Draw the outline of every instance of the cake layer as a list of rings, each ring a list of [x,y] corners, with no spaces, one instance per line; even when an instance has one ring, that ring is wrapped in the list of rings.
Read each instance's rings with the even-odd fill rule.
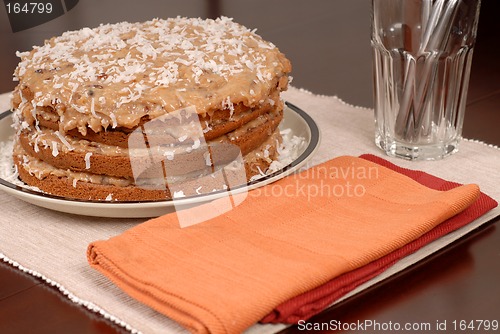
[[[220,163],[226,162],[234,156],[232,146],[236,146],[243,156],[262,145],[277,128],[282,119],[283,113],[277,111],[261,115],[238,129],[214,140],[207,142],[208,147],[202,142],[196,147],[190,144],[178,143],[173,147],[169,145],[160,145],[152,146],[145,143],[137,143],[134,148],[129,149],[81,140],[62,135],[57,131],[43,128],[31,132],[25,131],[19,135],[19,141],[24,150],[30,155],[46,162],[57,168],[81,172],[119,177],[133,177],[135,168],[136,175],[140,165],[150,164],[142,169],[142,173],[150,168],[152,163],[160,164],[167,160],[171,160],[168,170],[170,175],[180,175],[213,166],[214,160],[213,156],[216,155],[216,161]],[[139,139],[146,142],[148,135],[140,134]],[[212,155],[212,159],[206,154],[210,151]],[[147,177],[146,173],[143,177]]]
[[[27,154],[20,145],[16,145],[14,151],[13,158],[21,180],[31,186],[37,187],[44,192],[58,196],[85,200],[108,201],[150,201],[170,199],[177,196],[191,196],[223,190],[239,185],[228,179],[237,178],[228,171],[223,172],[221,168],[209,174],[191,178],[187,177],[177,180],[163,180],[160,185],[152,183],[137,186],[133,179],[118,178],[81,172],[74,172],[56,168]],[[275,131],[260,147],[243,157],[245,171],[247,180],[253,176],[264,172],[277,157],[277,146],[281,141],[280,131]],[[171,191],[168,185],[169,181],[172,187],[176,191]],[[242,182],[247,182],[243,178]]]

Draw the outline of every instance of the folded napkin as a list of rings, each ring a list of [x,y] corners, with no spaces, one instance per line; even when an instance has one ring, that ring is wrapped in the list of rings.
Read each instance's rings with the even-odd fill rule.
[[[446,234],[463,227],[497,206],[497,202],[482,192],[478,199],[471,205],[463,211],[442,223],[417,239],[390,253],[364,266],[339,276],[320,286],[295,297],[279,305],[269,314],[260,321],[264,323],[296,323],[301,320],[307,319],[319,313],[335,301],[365,282],[385,271],[401,259]],[[379,157],[372,155],[362,155],[361,158],[371,161],[403,174],[432,189],[444,191],[460,186],[460,184],[444,180],[421,171],[417,171],[401,168]]]
[[[406,245],[470,206],[480,196],[477,185],[461,186],[445,192],[430,189],[399,173],[364,159],[346,156],[337,158],[294,175],[249,193],[247,199],[236,208],[206,222],[182,229],[174,213],[148,221],[106,241],[97,241],[88,246],[88,262],[131,296],[183,325],[190,331],[200,333],[238,333],[257,322],[283,302],[325,284],[333,278],[361,267]]]

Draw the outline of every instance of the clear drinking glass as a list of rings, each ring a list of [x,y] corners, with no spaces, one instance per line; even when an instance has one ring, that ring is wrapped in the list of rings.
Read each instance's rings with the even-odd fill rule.
[[[431,160],[440,159],[457,151],[461,137],[472,56],[476,35],[481,0],[372,0],[372,44],[374,55],[374,90],[376,131],[375,138],[376,144],[389,155],[414,160]]]

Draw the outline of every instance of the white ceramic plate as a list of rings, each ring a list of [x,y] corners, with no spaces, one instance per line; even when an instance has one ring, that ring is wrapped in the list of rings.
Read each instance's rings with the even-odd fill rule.
[[[225,191],[217,192],[209,194],[164,201],[116,202],[84,201],[55,196],[21,187],[5,180],[0,177],[0,189],[26,202],[45,208],[67,213],[91,216],[121,218],[137,218],[154,217],[162,215],[183,207],[187,207],[213,200],[228,195]],[[305,143],[297,154],[297,158],[291,163],[280,170],[262,178],[242,186],[231,192],[233,194],[243,192],[260,187],[276,181],[292,173],[304,165],[313,155],[319,146],[320,138],[319,130],[313,119],[303,111],[294,105],[287,103],[284,113],[284,118],[280,126],[284,129],[291,129],[292,134],[305,139]],[[9,111],[0,115],[0,143],[10,140],[13,133],[11,126],[12,122]]]

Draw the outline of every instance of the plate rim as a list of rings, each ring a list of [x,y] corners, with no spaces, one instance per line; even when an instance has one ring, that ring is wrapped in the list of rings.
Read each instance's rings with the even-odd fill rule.
[[[109,206],[113,206],[113,208],[124,207],[132,208],[138,206],[143,208],[150,207],[155,207],[160,205],[169,206],[179,206],[207,202],[224,196],[228,191],[222,190],[207,194],[203,194],[181,198],[169,199],[154,201],[108,201],[90,200],[74,199],[35,191],[12,183],[0,177],[0,188],[5,187],[4,191],[18,194],[46,202],[61,203],[82,207]],[[309,143],[303,152],[293,161],[281,169],[273,173],[258,179],[239,186],[229,191],[233,195],[247,191],[272,183],[275,178],[281,176],[286,177],[310,158],[319,147],[321,138],[320,131],[318,126],[312,117],[299,107],[285,100],[285,105],[299,116],[308,126],[310,137]],[[6,111],[0,114],[0,121],[12,114],[12,111]]]

